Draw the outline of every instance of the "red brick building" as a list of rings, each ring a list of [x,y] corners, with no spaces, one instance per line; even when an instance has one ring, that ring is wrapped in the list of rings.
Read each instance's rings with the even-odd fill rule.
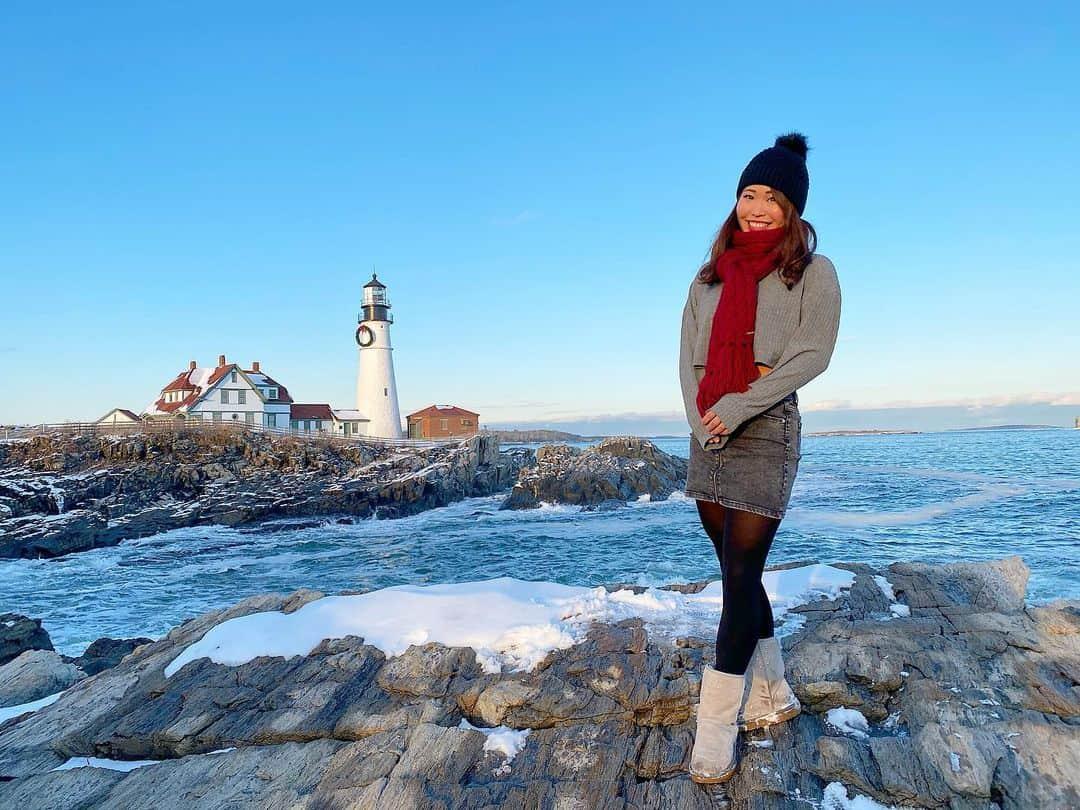
[[[456,406],[442,405],[433,405],[406,416],[408,438],[442,438],[474,434],[478,432],[479,417],[477,413]]]

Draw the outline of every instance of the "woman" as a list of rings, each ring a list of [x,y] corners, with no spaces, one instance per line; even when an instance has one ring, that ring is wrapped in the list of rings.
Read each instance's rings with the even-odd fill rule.
[[[700,521],[715,547],[722,569],[723,609],[717,634],[715,667],[705,667],[702,678],[696,737],[690,764],[691,778],[702,783],[726,782],[736,771],[738,729],[759,728],[795,717],[801,706],[785,680],[780,645],[773,635],[773,615],[761,579],[770,545],[786,510],[801,455],[801,423],[796,390],[823,372],[829,364],[838,331],[841,297],[835,270],[828,258],[814,252],[817,232],[802,217],[808,192],[805,136],[795,133],[782,136],[750,161],[739,179],[736,205],[720,229],[707,260],[692,282],[683,315],[680,356],[680,381],[692,434],[686,493],[696,500]]]

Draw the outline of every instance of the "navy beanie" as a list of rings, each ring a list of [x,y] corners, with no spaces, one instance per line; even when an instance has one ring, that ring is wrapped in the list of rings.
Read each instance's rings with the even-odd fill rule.
[[[775,145],[760,152],[750,160],[740,178],[736,194],[737,198],[747,186],[755,184],[765,185],[782,192],[792,203],[801,216],[805,208],[808,193],[809,179],[806,162],[808,148],[805,136],[796,131],[776,138]]]

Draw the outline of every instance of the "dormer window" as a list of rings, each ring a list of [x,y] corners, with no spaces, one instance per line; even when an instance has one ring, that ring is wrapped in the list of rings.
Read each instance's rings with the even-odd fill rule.
[[[266,388],[266,394],[267,398],[272,400],[277,399],[278,395],[278,388]]]

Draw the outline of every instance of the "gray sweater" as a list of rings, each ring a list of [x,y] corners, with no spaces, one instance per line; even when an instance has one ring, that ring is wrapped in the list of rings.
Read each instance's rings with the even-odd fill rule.
[[[789,291],[776,271],[759,281],[754,342],[754,360],[774,368],[767,375],[752,382],[747,392],[726,394],[710,408],[730,431],[715,446],[724,447],[732,433],[744,422],[766,410],[822,373],[828,366],[836,343],[841,305],[841,293],[835,269],[831,261],[821,254],[815,254],[800,282]],[[679,372],[686,415],[693,434],[702,446],[712,437],[703,424],[696,405],[698,386],[704,373],[713,319],[723,283],[704,284],[696,276],[690,287],[682,318]]]

